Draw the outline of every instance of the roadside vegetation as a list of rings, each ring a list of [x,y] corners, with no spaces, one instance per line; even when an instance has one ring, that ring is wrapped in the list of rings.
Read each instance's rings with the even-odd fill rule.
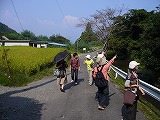
[[[18,86],[25,85],[30,82],[33,80],[31,78],[38,73],[46,69],[52,68],[54,65],[53,60],[55,55],[60,52],[66,50],[66,48],[43,48],[25,47],[13,46],[15,47],[0,47],[0,57],[1,55],[0,62],[0,72],[1,76],[0,77],[0,84],[6,86]]]
[[[140,100],[138,102],[138,107],[143,113],[145,117],[149,120],[159,120],[160,114],[160,113],[159,109],[158,109],[149,102],[142,96],[140,96]],[[119,75],[116,80],[114,77],[115,77],[115,72],[111,70],[111,72],[109,73],[111,77],[112,81],[110,81],[119,86],[119,90],[123,93],[124,87],[124,82],[123,77],[122,79]]]
[[[111,8],[107,7],[106,9],[98,10],[92,15],[89,16],[91,17],[84,18],[80,21],[82,22],[76,26],[81,27],[91,26],[92,30],[95,34],[96,36],[103,45],[105,45],[105,50],[112,50],[116,52],[118,56],[118,58],[116,59],[132,61],[133,60],[140,62],[143,69],[148,71],[153,74],[153,78],[149,80],[144,79],[144,82],[145,81],[157,87],[160,87],[160,56],[158,51],[160,50],[160,33],[159,35],[160,27],[160,5],[156,5],[158,6],[153,10],[151,11],[147,11],[144,9],[132,9],[128,10],[123,6],[120,8]],[[84,34],[83,33],[81,38],[85,38],[82,36],[86,34]],[[86,38],[85,40],[91,40]]]

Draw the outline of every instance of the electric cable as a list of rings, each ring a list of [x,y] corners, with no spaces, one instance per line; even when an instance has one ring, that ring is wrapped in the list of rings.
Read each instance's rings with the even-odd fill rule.
[[[20,26],[23,32],[24,30],[20,20],[16,9],[14,4],[13,0],[11,0],[11,2],[13,6],[14,10],[16,14],[16,16],[20,25]]]
[[[57,0],[56,1],[56,2],[61,12],[61,13],[63,16],[71,32],[74,36],[75,36],[75,35],[68,22],[67,19],[66,19],[61,7],[60,6],[60,5]]]

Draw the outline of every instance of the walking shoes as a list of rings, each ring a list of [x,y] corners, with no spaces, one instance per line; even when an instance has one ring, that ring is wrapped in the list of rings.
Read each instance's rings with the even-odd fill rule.
[[[61,92],[65,92],[65,90],[61,88],[60,87]]]
[[[98,104],[98,108],[99,110],[103,110],[106,109]]]

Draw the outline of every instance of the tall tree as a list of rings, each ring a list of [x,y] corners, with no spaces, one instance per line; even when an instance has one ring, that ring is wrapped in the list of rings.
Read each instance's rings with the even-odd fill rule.
[[[114,29],[115,29],[115,27],[113,23],[115,19],[115,17],[120,16],[124,10],[123,6],[122,8],[119,9],[107,8],[103,10],[97,10],[95,14],[91,15],[91,18],[82,19],[81,21],[82,22],[78,24],[77,27],[82,27],[86,26],[88,22],[91,24],[93,32],[94,32],[99,39],[103,44],[106,43],[108,43],[109,39],[112,38],[112,34]]]
[[[37,40],[37,39],[36,35],[32,32],[28,30],[23,30],[25,31],[21,32],[21,35],[25,37],[25,39],[33,40]]]
[[[156,10],[149,12],[143,9],[139,9],[141,10],[129,10],[129,12],[122,16],[121,15],[122,19],[113,24],[115,24],[120,30],[118,30],[118,29],[114,31],[114,39],[111,40],[110,43],[116,50],[117,51],[121,53],[120,55],[124,55],[126,52],[126,58],[133,60],[137,59],[138,60],[148,69],[155,73],[157,79],[158,77],[159,79],[159,84],[160,82],[160,59],[159,52],[158,52],[160,49],[160,33],[159,35],[160,27],[160,11],[158,10]],[[124,46],[125,44],[125,48]]]
[[[37,35],[37,40],[42,41],[48,41],[50,39],[46,36],[40,35],[38,37]]]
[[[81,37],[80,35],[81,40],[85,41],[87,43],[95,41],[98,41],[98,39],[94,32],[92,30],[91,24],[88,22],[86,26],[86,28],[84,32],[82,32]]]
[[[148,19],[146,19],[145,24],[143,24],[144,31],[143,32],[141,39],[141,59],[146,66],[148,68],[155,72],[159,78],[160,80],[160,59],[159,52],[158,52],[160,49],[160,33],[159,35],[160,27],[160,10],[159,12],[155,12],[151,11],[153,12],[149,15]]]
[[[61,43],[64,44],[70,43],[70,40],[69,40],[64,37],[60,35],[52,35],[51,37],[50,35],[50,39],[49,37],[50,41]]]
[[[123,56],[125,52],[125,57],[123,58],[138,59],[139,59],[141,46],[140,42],[141,34],[142,34],[144,30],[143,26],[144,26],[146,20],[150,15],[152,13],[145,11],[147,10],[141,9],[137,10],[131,9],[133,10],[130,10],[125,14],[123,16],[119,16],[115,18],[115,22],[113,23],[116,29],[113,30],[113,33],[114,39],[111,40],[109,44],[110,44],[110,47],[115,49],[117,51]],[[118,45],[119,47],[115,46],[117,45],[117,41],[118,39],[118,43],[122,43]],[[116,37],[116,42],[115,40]],[[124,46],[125,44],[125,48]]]

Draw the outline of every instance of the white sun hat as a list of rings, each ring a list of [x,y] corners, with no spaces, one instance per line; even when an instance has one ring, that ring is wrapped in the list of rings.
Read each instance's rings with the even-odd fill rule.
[[[133,69],[137,66],[141,64],[135,61],[131,61],[129,64],[129,69]]]
[[[102,54],[98,54],[97,58],[103,58],[104,56],[103,52]]]
[[[87,59],[91,59],[91,55],[87,55],[86,57]]]
[[[106,58],[103,53],[102,54],[98,54],[97,57],[96,62],[100,65],[102,65],[106,64]]]

